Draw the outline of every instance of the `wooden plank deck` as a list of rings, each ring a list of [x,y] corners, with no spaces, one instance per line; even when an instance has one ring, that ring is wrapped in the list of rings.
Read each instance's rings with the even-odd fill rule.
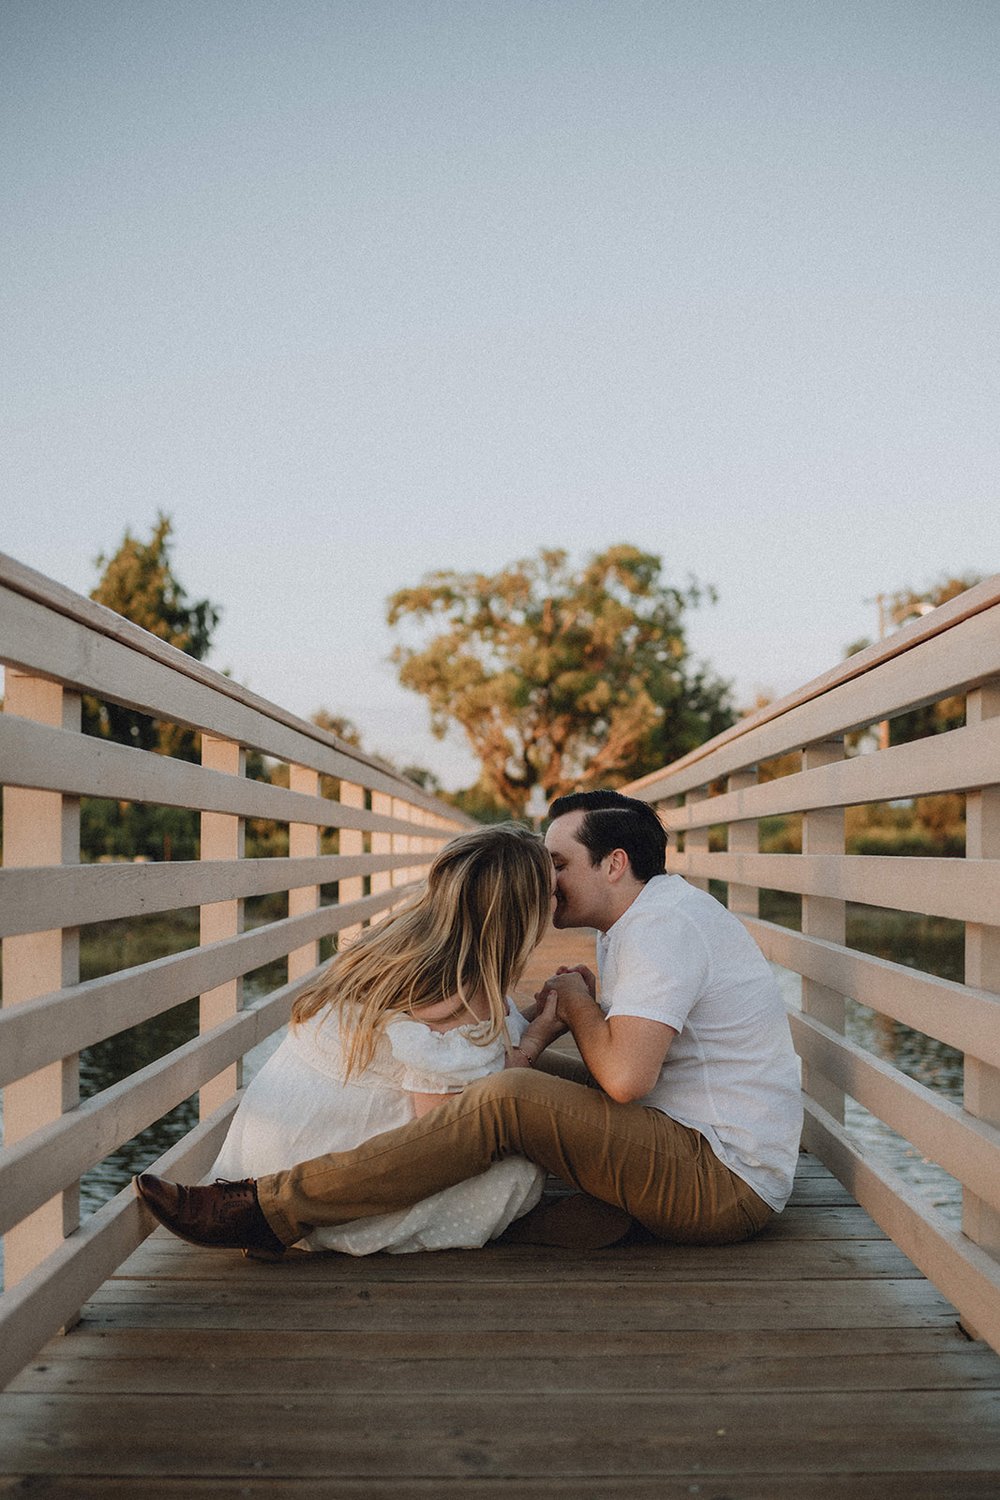
[[[423,1497],[702,1500],[995,1500],[1000,1491],[1000,1357],[962,1334],[952,1309],[817,1162],[803,1155],[792,1203],[774,1226],[749,1245],[707,1249],[644,1243],[581,1254],[512,1245],[417,1256],[296,1257],[276,1267],[190,1247],[158,1231],[92,1299],[75,1331],[51,1343],[0,1399],[0,1496],[236,1500],[416,1500]],[[567,934],[538,958],[571,961]]]

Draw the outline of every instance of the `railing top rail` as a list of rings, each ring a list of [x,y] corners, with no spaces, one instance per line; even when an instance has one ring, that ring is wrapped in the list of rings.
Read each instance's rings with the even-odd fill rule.
[[[859,678],[970,619],[1000,604],[1000,576],[998,572],[879,642],[852,656],[791,693],[747,716],[714,738],[697,747],[670,765],[668,775],[671,780],[683,778],[687,784],[693,784],[689,772],[721,750],[829,692]],[[657,770],[631,783],[627,787],[628,794],[653,800],[649,793],[667,780],[664,770]]]
[[[0,553],[0,585],[188,678],[226,698],[308,738],[324,748],[334,750],[359,767],[358,781],[365,782],[365,771],[395,784],[408,802],[445,816],[454,823],[470,821],[456,808],[437,799],[382,760],[343,741],[335,735],[260,696],[100,604],[82,596],[4,553]],[[3,656],[0,642],[0,661],[15,667],[19,664]]]

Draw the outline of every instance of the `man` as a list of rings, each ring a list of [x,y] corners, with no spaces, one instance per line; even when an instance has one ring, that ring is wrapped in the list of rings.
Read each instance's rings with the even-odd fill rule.
[[[571,1030],[594,1086],[539,1070],[510,1069],[474,1083],[414,1122],[370,1140],[354,1151],[323,1156],[260,1180],[187,1189],[147,1175],[136,1180],[139,1193],[156,1217],[174,1232],[198,1244],[278,1254],[314,1227],[390,1212],[480,1173],[500,1157],[520,1153],[586,1194],[631,1216],[654,1234],[677,1243],[728,1243],[754,1235],[783,1207],[791,1188],[802,1120],[797,1068],[784,1009],[771,970],[741,923],[713,898],[665,871],[666,833],[651,806],[616,792],[600,791],[559,798],[552,806],[546,841],[556,870],[556,927],[597,927],[600,1002],[594,975],[585,967],[552,975],[540,997],[556,994],[559,1019]]]

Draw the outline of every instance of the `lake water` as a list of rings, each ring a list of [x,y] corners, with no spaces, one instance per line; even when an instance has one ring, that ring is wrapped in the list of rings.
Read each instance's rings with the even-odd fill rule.
[[[963,1056],[945,1044],[878,1016],[848,999],[845,1029],[848,1038],[876,1055],[889,1059],[903,1072],[960,1104],[963,1091]],[[882,1162],[899,1172],[914,1192],[938,1211],[954,1228],[961,1228],[962,1190],[958,1182],[853,1099],[845,1099],[845,1127],[870,1159]],[[801,1009],[801,975],[772,965],[787,1005]]]

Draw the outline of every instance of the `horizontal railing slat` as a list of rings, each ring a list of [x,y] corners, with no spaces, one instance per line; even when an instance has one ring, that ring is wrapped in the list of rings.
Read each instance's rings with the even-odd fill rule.
[[[224,774],[192,763],[2,714],[0,718],[0,768],[5,785],[59,791],[68,794],[218,812],[285,823],[298,822],[324,827],[395,833],[440,842],[455,831],[348,807],[330,798],[308,796],[277,785]]]
[[[985,787],[1000,782],[1000,719],[992,719],[973,727],[965,727],[872,754],[863,755],[663,811],[662,820],[669,830],[680,831],[734,821],[762,818],[822,808],[841,807]]]
[[[0,870],[0,935],[8,936],[62,926],[67,927],[270,894],[311,885],[323,885],[361,875],[427,865],[427,853],[320,857],[311,859],[276,857],[230,861],[195,861],[154,864],[106,864]]]
[[[326,937],[362,922],[406,899],[417,887],[409,885],[266,924],[230,938],[186,950],[39,997],[0,1012],[0,1087],[160,1014],[178,1004],[278,958],[311,941]]]
[[[782,702],[747,720],[662,773],[655,773],[629,785],[628,793],[650,802],[680,795],[728,775],[809,745],[851,732],[926,703],[965,692],[968,688],[1000,675],[1000,605],[995,602],[943,633],[934,633],[919,644],[915,637],[909,648],[867,667],[854,667],[855,675],[824,691],[824,677],[802,690],[805,700],[784,710]],[[995,598],[997,586],[993,579],[991,598]]]
[[[6,1385],[47,1341],[74,1318],[81,1306],[146,1238],[150,1229],[149,1219],[130,1185],[94,1213],[47,1258],[0,1299],[0,1388]],[[205,1174],[218,1153],[239,1099],[235,1096],[150,1166],[166,1177],[194,1181]]]
[[[156,639],[135,627],[122,632],[127,642],[78,623],[13,590],[0,585],[0,659],[24,671],[33,672],[161,720],[208,732],[282,761],[299,764],[442,813],[441,802],[362,754],[352,755],[324,731],[283,712],[248,693],[230,694],[226,679],[159,641],[154,655],[148,653],[147,642]],[[456,811],[450,815],[457,827],[469,821]]]
[[[805,1145],[824,1162],[880,1227],[959,1311],[963,1322],[996,1348],[1000,1348],[1000,1263],[944,1219],[932,1206],[918,1196],[892,1168],[863,1154],[844,1128],[809,1097],[804,1100],[806,1119]]]
[[[790,892],[794,892],[972,922],[992,923],[1000,909],[1000,861],[953,858],[840,855],[674,853],[670,868],[676,873]]]
[[[0,1233],[5,1232],[81,1176],[89,1168],[192,1095],[197,1090],[287,1022],[295,997],[315,975],[308,975],[275,991],[263,1000],[91,1098],[0,1154]]]
[[[920,1084],[810,1016],[791,1010],[789,1016],[796,1048],[803,1061],[817,1068],[831,1081],[961,1183],[995,1206],[1000,1208],[1000,1130],[966,1113],[960,1106]]]
[[[877,957],[748,916],[739,917],[769,960],[796,972],[924,1034],[1000,1068],[1000,996]]]

